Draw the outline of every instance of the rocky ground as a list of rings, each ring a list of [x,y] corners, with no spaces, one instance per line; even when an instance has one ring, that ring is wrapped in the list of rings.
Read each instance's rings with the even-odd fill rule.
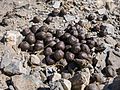
[[[120,29],[120,0],[0,0],[0,90],[120,90]]]

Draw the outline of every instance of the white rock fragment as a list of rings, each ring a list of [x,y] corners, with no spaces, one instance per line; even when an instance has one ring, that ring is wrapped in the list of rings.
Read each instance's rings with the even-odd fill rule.
[[[57,73],[54,73],[53,77],[52,78],[52,82],[56,81],[57,80],[61,79],[61,74]]]
[[[107,36],[105,39],[105,41],[109,44],[110,44],[114,46],[117,44],[116,40],[114,40],[111,36]]]
[[[115,34],[114,33],[115,29],[114,31],[115,27],[111,24],[107,23],[103,23],[102,25],[107,28],[105,28],[107,34],[114,36]]]
[[[61,3],[61,1],[55,1],[54,6],[53,4],[53,8],[59,8]]]
[[[74,21],[76,19],[75,16],[74,16],[67,14],[65,15],[64,16],[64,17],[67,22],[72,21]]]
[[[33,54],[30,56],[30,58],[31,64],[36,65],[40,65],[41,61],[40,61],[39,57]]]
[[[4,68],[4,72],[8,74],[9,75],[22,74],[22,73],[25,74],[27,73],[27,69],[23,67],[23,65],[21,61],[15,61],[17,62],[13,62],[9,64],[9,65]]]
[[[103,0],[97,0],[96,3],[98,8],[99,8],[104,5],[104,4]]]
[[[21,32],[15,31],[7,31],[4,37],[6,42],[6,44],[10,46],[17,45],[23,40],[23,36],[19,33]]]
[[[98,13],[101,14],[99,15],[104,14],[106,13],[106,9],[104,8],[100,9],[99,8]]]
[[[72,85],[70,81],[66,79],[61,79],[60,81],[64,89],[65,90],[71,90]]]

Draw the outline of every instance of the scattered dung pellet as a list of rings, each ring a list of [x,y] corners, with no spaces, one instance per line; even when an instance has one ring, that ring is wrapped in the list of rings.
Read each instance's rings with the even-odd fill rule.
[[[25,41],[24,41],[20,43],[19,46],[23,52],[24,51],[25,51],[29,49],[30,47],[29,43]]]
[[[41,19],[40,18],[39,16],[35,16],[32,21],[35,23],[39,23]]]

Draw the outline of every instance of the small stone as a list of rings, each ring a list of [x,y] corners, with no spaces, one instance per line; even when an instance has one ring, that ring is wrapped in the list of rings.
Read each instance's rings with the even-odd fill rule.
[[[61,79],[58,81],[60,81],[64,89],[65,90],[71,90],[71,88],[72,86],[70,81],[66,79]]]
[[[60,81],[58,80],[54,82],[52,82],[49,84],[50,88],[50,90],[65,90],[62,85]]]
[[[102,7],[104,4],[103,0],[97,0],[96,3],[98,8]]]
[[[103,73],[107,76],[105,77],[113,77],[117,74],[116,73],[115,69],[111,66],[110,65],[106,67],[103,69]]]
[[[45,55],[38,55],[40,61],[43,61],[41,60],[45,59]]]
[[[105,41],[109,44],[113,45],[114,47],[117,43],[116,40],[111,37],[112,36],[107,36],[106,38],[105,36]]]
[[[61,74],[57,73],[54,73],[51,81],[53,82],[57,80],[61,79]]]
[[[9,65],[4,68],[4,73],[8,75],[16,75],[23,74],[27,74],[27,69],[23,67],[23,66],[22,62],[18,61],[14,62],[13,62],[9,64]]]
[[[111,0],[109,0],[107,1],[106,1],[105,5],[106,9],[107,9],[111,11],[113,11],[114,10],[116,6],[113,1],[113,0],[110,1]]]
[[[116,55],[116,54],[111,51],[107,54],[109,54],[109,56],[107,60],[107,64],[110,65],[112,65],[115,69],[119,69],[120,67],[119,63],[120,65],[120,59],[119,61],[120,57]]]
[[[114,36],[114,33],[115,29],[114,31],[115,27],[111,24],[105,23],[103,23],[101,29],[102,32],[103,30],[106,34]],[[102,27],[103,27],[103,28],[102,29]]]
[[[53,8],[59,8],[61,4],[61,1],[55,1],[54,6],[53,4]]]
[[[96,54],[96,57],[93,61],[93,62],[95,65],[96,67],[100,67],[102,70],[105,66],[106,68],[106,64],[105,60],[107,56],[107,54],[103,53],[100,53]],[[95,63],[96,63],[97,64],[95,64]]]
[[[100,88],[98,87],[99,86],[93,83],[91,84],[89,84],[86,88],[85,90],[100,90]]]
[[[100,15],[105,14],[106,14],[106,10],[107,9],[104,8],[100,9],[97,11]]]
[[[41,62],[38,56],[33,54],[31,54],[30,59],[31,64],[36,65],[40,65]]]
[[[82,70],[75,73],[75,74],[70,80],[72,83],[72,90],[84,90],[84,89],[89,83],[90,76],[90,72],[88,68],[86,68],[82,69]],[[76,83],[76,81],[77,81],[77,82]]]
[[[61,76],[62,74],[62,78],[67,79],[67,80],[72,77],[70,73],[64,72],[62,72]]]
[[[47,85],[43,84],[41,80],[39,80],[33,76],[31,75],[32,76],[28,75],[16,75],[12,77],[12,81],[14,85],[15,89],[20,90],[37,90],[39,88],[49,88]]]
[[[76,20],[75,19],[75,16],[74,16],[67,14],[65,15],[64,16],[64,17],[67,22],[72,21]]]
[[[9,77],[3,74],[0,74],[0,89],[3,90],[8,89],[8,87],[6,81],[10,79]]]
[[[23,39],[23,36],[19,33],[21,32],[15,31],[7,31],[4,37],[5,37],[5,38],[7,45],[14,46],[12,45],[16,46],[14,45],[19,45],[20,43]]]

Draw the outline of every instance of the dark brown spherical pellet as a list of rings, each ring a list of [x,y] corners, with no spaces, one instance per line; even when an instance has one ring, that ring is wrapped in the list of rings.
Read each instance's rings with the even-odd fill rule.
[[[45,59],[48,65],[52,65],[56,63],[55,62],[50,56],[46,56],[46,58]]]
[[[60,40],[59,38],[55,38],[55,40],[53,40],[57,43],[61,41]]]
[[[100,27],[101,26],[97,25],[95,26],[94,26],[92,30],[97,32],[100,31]]]
[[[108,15],[103,15],[102,21],[103,20],[104,21],[108,20]]]
[[[86,44],[86,40],[81,40],[80,43],[85,44]]]
[[[56,43],[55,41],[52,41],[48,42],[46,46],[54,47]]]
[[[70,51],[72,47],[71,45],[65,45],[65,51]]]
[[[34,47],[35,46],[31,45],[28,51],[31,52],[35,51],[34,50]]]
[[[46,35],[46,37],[53,37],[53,35],[49,32],[47,32]]]
[[[46,37],[46,33],[42,31],[40,33],[39,31],[36,35],[36,39],[40,40],[44,40]]]
[[[90,21],[94,20],[95,19],[95,15],[93,14],[89,14],[88,18],[86,18]]]
[[[44,25],[40,27],[37,32],[42,32],[40,31],[47,32],[48,31],[48,27],[45,25]]]
[[[76,37],[78,37],[78,35],[79,35],[77,30],[72,30],[71,29],[70,34]]]
[[[48,16],[44,22],[48,24],[50,24],[51,21],[52,23],[53,17],[49,16]]]
[[[57,16],[58,15],[60,11],[58,9],[54,9],[51,14],[53,17]]]
[[[67,14],[66,10],[65,9],[61,9],[59,15],[60,16],[62,17]]]
[[[40,21],[40,17],[39,16],[35,16],[32,21],[35,23],[39,23]]]
[[[81,50],[89,54],[90,53],[90,49],[87,44],[81,44]]]
[[[79,40],[84,40],[85,38],[85,34],[79,34],[78,36]]]
[[[34,50],[37,51],[44,49],[44,45],[42,41],[37,41],[34,46]]]
[[[67,42],[72,45],[77,44],[75,43],[79,42],[77,38],[71,35],[70,38],[69,36]]]
[[[27,35],[31,32],[29,28],[25,28],[22,32],[22,35],[25,36]]]
[[[46,37],[45,39],[45,43],[49,43],[49,42],[53,41],[53,38],[49,36],[50,37]]]
[[[83,52],[79,52],[78,54],[78,58],[81,59],[88,59],[88,57],[87,53]]]
[[[39,26],[37,25],[32,25],[30,29],[33,33],[36,33],[39,28]]]
[[[65,45],[63,41],[58,42],[55,46],[57,50],[58,49],[64,50],[65,49]]]
[[[64,40],[66,43],[67,38],[71,36],[71,34],[69,33],[63,33],[65,34],[61,37],[63,41]]]
[[[51,47],[47,47],[44,51],[44,54],[47,55],[51,55],[53,52]]]
[[[36,40],[34,34],[30,34],[26,36],[25,40],[30,44],[34,44]]]
[[[24,51],[25,51],[29,49],[30,47],[29,43],[25,41],[24,41],[20,43],[19,46],[23,52]]]
[[[64,31],[62,30],[56,30],[56,37],[61,37],[64,33]]]
[[[76,54],[81,50],[80,46],[78,45],[73,45],[71,49],[72,52]]]
[[[54,53],[54,57],[56,61],[57,61],[63,58],[64,56],[64,52],[61,50],[56,50]]]
[[[66,52],[65,55],[66,60],[69,61],[74,60],[75,56],[74,54],[70,52]]]
[[[90,48],[91,50],[95,45],[95,41],[93,40],[87,40],[87,44]]]

